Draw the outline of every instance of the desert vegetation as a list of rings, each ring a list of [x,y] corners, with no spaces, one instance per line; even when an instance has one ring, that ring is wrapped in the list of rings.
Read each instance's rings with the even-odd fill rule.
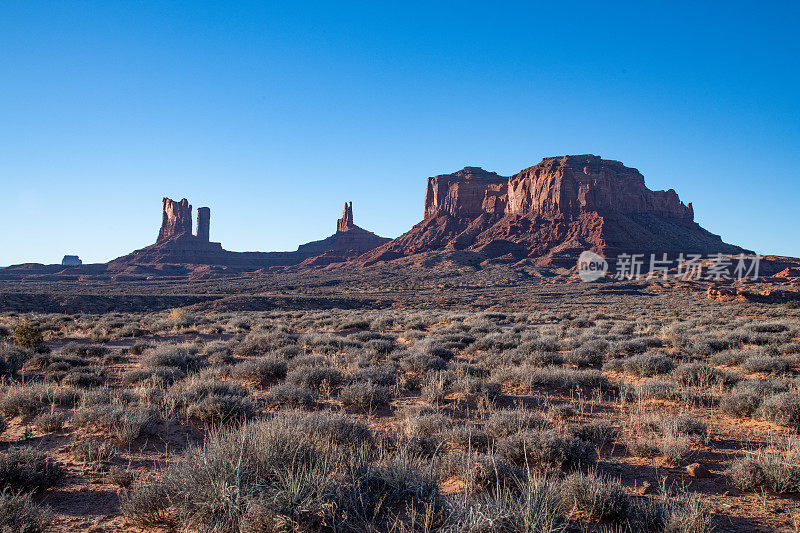
[[[427,309],[248,311],[216,311],[182,308],[148,313],[62,314],[6,313],[0,317],[0,488],[2,528],[13,532],[99,528],[111,530],[160,528],[193,531],[416,531],[471,532],[644,531],[689,532],[792,528],[800,514],[795,498],[800,490],[800,395],[797,372],[800,355],[800,312],[786,307],[679,305],[669,300],[647,305],[612,299],[602,308],[542,308],[510,312]]]

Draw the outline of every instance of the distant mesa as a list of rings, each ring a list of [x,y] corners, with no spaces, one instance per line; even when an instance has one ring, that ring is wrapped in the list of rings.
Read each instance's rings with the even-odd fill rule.
[[[64,255],[62,260],[61,265],[67,266],[71,266],[82,265],[81,259],[76,255]]]
[[[327,238],[301,245],[293,252],[234,252],[223,249],[220,242],[210,242],[210,207],[200,207],[197,211],[196,233],[192,234],[192,206],[185,198],[178,201],[163,197],[161,224],[155,244],[118,258],[107,264],[110,272],[137,275],[149,270],[140,268],[158,265],[212,265],[242,271],[273,267],[286,267],[298,265],[311,266],[322,266],[351,259],[390,241],[354,224],[352,202],[345,204],[342,218],[337,221],[337,232]]]
[[[705,230],[695,222],[692,204],[684,205],[674,190],[652,191],[646,187],[642,173],[617,161],[605,160],[593,154],[545,158],[538,164],[509,177],[504,177],[477,167],[467,167],[457,172],[428,178],[423,220],[397,239],[366,254],[358,260],[366,264],[435,250],[469,251],[488,258],[506,257],[513,259],[533,258],[539,264],[572,264],[582,250],[591,250],[610,258],[621,253],[712,253],[735,254],[749,251],[723,242],[720,237]]]

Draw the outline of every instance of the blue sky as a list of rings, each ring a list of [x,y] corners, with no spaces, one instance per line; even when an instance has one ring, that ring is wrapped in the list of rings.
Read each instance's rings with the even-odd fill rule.
[[[796,2],[708,3],[534,2],[200,2],[27,1],[0,3],[0,188],[2,192],[0,265],[24,262],[58,262],[65,253],[77,253],[87,262],[106,261],[155,241],[160,221],[161,197],[188,198],[193,205],[212,207],[211,237],[230,250],[286,250],[333,233],[344,201],[353,201],[355,222],[383,236],[396,237],[422,218],[425,177],[475,165],[509,175],[553,155],[593,153],[640,169],[651,189],[675,188],[684,202],[693,202],[697,221],[727,241],[763,252],[799,256],[800,140],[800,41],[796,29],[800,8]]]

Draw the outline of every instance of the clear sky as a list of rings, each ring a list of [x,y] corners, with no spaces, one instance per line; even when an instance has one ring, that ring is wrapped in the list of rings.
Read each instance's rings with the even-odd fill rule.
[[[509,175],[553,155],[593,153],[640,169],[651,189],[675,188],[684,202],[693,202],[698,223],[730,242],[766,253],[800,256],[800,39],[798,2],[428,2],[40,1],[0,2],[0,265],[28,262],[59,262],[64,253],[77,254],[86,262],[105,261],[154,242],[160,222],[161,197],[188,198],[193,205],[212,207],[211,238],[231,250],[286,250],[333,233],[344,201],[353,201],[355,223],[384,236],[396,237],[422,218],[425,178],[475,165]]]

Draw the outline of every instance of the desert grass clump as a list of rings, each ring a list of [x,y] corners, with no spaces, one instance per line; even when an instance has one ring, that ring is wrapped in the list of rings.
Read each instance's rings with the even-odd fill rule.
[[[136,369],[123,373],[121,382],[124,387],[133,387],[145,382],[165,386],[184,379],[187,374],[180,369],[172,367],[159,367],[151,369]]]
[[[595,339],[587,342],[575,348],[565,356],[566,362],[579,367],[598,367],[602,365],[608,348],[608,342],[599,339]]]
[[[797,461],[800,456],[796,442],[791,440],[781,445],[775,445],[759,449],[734,461],[725,473],[729,481],[741,491],[756,491],[767,489],[779,494],[788,493],[794,493],[800,491],[800,469],[797,465]]]
[[[208,395],[197,401],[188,404],[186,408],[186,416],[192,419],[196,419],[206,423],[228,423],[237,422],[255,417],[257,412],[256,404],[248,398],[234,395]]]
[[[512,463],[543,471],[560,469],[567,470],[592,467],[596,460],[596,452],[592,445],[578,438],[569,436],[561,436],[549,431],[537,430],[529,430],[496,440],[496,447],[498,455]]]
[[[343,405],[367,412],[371,412],[376,409],[386,407],[389,403],[391,396],[389,387],[382,385],[375,384],[369,381],[363,381],[350,384],[342,388],[339,392],[339,399]]]
[[[175,523],[170,509],[168,499],[170,495],[162,484],[156,482],[152,483],[132,484],[131,489],[125,489],[119,493],[120,509],[121,513],[131,524],[144,530],[161,526],[171,526]]]
[[[654,352],[639,353],[628,357],[611,360],[604,365],[604,370],[622,371],[629,374],[639,377],[649,377],[669,373],[673,368],[673,361],[663,352],[658,351]]]
[[[457,423],[452,426],[441,434],[440,438],[456,446],[458,446],[466,450],[478,450],[485,451],[489,443],[489,437],[481,428],[469,423]]]
[[[55,462],[45,453],[29,446],[13,447],[0,455],[0,486],[14,490],[20,490],[36,492],[45,490],[58,482],[64,475],[64,468]]]
[[[484,425],[484,430],[488,434],[496,438],[504,437],[522,432],[531,429],[540,429],[547,426],[547,422],[535,413],[529,410],[522,408],[514,409],[503,409],[492,412]]]
[[[236,364],[231,370],[232,377],[239,379],[244,379],[254,381],[261,385],[264,385],[272,381],[284,378],[287,373],[287,364],[285,360],[274,358],[267,357],[263,358],[253,359]]]
[[[391,353],[395,348],[396,344],[394,338],[376,338],[365,341],[363,348],[366,352],[380,356],[385,356]]]
[[[752,391],[739,389],[735,389],[723,396],[720,400],[720,409],[727,414],[741,418],[750,417],[755,413],[763,400],[763,396]]]
[[[49,530],[53,521],[53,512],[47,507],[43,507],[34,502],[30,493],[16,491],[6,487],[0,493],[0,531],[11,533],[43,533]]]
[[[166,367],[171,368],[176,368],[186,373],[198,370],[206,363],[198,356],[199,349],[196,345],[190,344],[161,344],[150,350],[143,355],[141,361],[142,367],[148,369],[153,369]]]
[[[590,390],[594,389],[605,390],[612,388],[610,384],[600,371],[596,370],[577,370],[559,367],[551,366],[534,370],[526,375],[525,380],[528,387],[541,387],[566,392],[577,389]]]
[[[100,404],[84,407],[75,411],[72,422],[75,427],[92,427],[107,430],[123,444],[129,444],[140,436],[153,434],[161,417],[157,411],[151,408],[136,406],[112,404]]]
[[[462,480],[465,485],[465,495],[475,494],[501,486],[513,486],[520,479],[524,477],[524,470],[502,460],[492,453],[473,453],[474,447],[466,447],[469,451],[452,450],[437,457],[435,464],[438,478],[444,481],[453,478]]]
[[[683,435],[701,441],[706,441],[709,435],[707,425],[690,414],[686,413],[682,413],[665,419],[661,421],[661,428],[664,433],[672,433],[676,435]]]
[[[63,377],[59,382],[63,385],[74,387],[85,388],[95,387],[101,385],[103,382],[103,378],[89,371],[76,370],[72,370]]]
[[[450,428],[452,423],[448,417],[436,409],[428,406],[406,406],[399,412],[400,420],[399,428],[407,437],[432,437],[440,434]]]
[[[758,414],[763,418],[772,422],[795,429],[800,429],[800,393],[793,391],[789,391],[776,394],[768,397],[763,401],[758,410]]]
[[[176,384],[169,390],[169,395],[179,411],[185,414],[187,418],[192,418],[208,423],[224,423],[244,420],[255,416],[256,410],[256,404],[248,397],[248,390],[239,383],[213,378],[205,378],[201,376],[196,376],[187,381]]]
[[[566,513],[571,515],[576,512],[584,519],[605,521],[613,523],[623,522],[627,515],[629,507],[629,497],[625,492],[619,479],[606,476],[592,470],[585,473],[579,472],[570,473],[560,484],[559,491],[562,500],[561,503]]]
[[[634,388],[634,395],[639,401],[650,400],[670,400],[674,399],[676,395],[675,384],[669,381],[658,379],[649,379]]]
[[[435,371],[427,373],[423,378],[421,389],[421,396],[426,402],[432,405],[436,405],[443,403],[449,391],[449,386],[451,382],[450,375],[445,371]]]
[[[613,442],[617,436],[619,432],[610,422],[603,420],[596,420],[579,426],[573,430],[573,435],[584,441],[589,442],[599,449]]]
[[[645,525],[653,515],[657,518],[656,522],[659,527],[654,530],[666,533],[711,533],[714,529],[710,514],[701,501],[687,494],[682,494],[671,497],[664,495],[658,505],[659,509],[657,513],[641,513],[648,516],[644,521]]]
[[[740,366],[740,370],[746,373],[763,373],[780,375],[786,372],[789,366],[786,360],[779,356],[773,356],[764,354],[749,356]]]
[[[359,446],[373,442],[373,436],[369,428],[363,423],[347,416],[328,412],[317,412],[307,416],[295,414],[286,415],[286,421],[296,420],[297,425],[304,428],[308,436],[320,442],[327,442],[342,446]]]
[[[53,404],[64,405],[70,404],[73,399],[69,393],[74,390],[70,388],[64,388],[60,391],[58,387],[52,384],[40,383],[32,383],[28,384],[14,384],[4,387],[0,394],[0,412],[7,417],[21,416],[26,417],[34,417],[46,406]]]
[[[692,441],[688,436],[677,431],[673,427],[669,427],[664,433],[660,442],[657,443],[659,454],[672,464],[677,464],[690,454],[692,447]]]
[[[567,522],[562,511],[561,500],[556,482],[547,477],[535,475],[527,478],[517,478],[514,484],[499,484],[484,492],[457,502],[453,514],[457,531],[474,532],[492,531],[538,533],[561,533],[567,530]]]
[[[107,440],[93,437],[86,439],[81,439],[73,446],[70,453],[73,458],[84,463],[106,463],[113,457],[115,450],[113,443]]]
[[[397,375],[396,368],[391,364],[383,364],[379,365],[369,366],[355,370],[350,377],[352,382],[363,382],[368,381],[379,385],[390,386],[395,384],[397,380]]]
[[[496,382],[490,381],[484,378],[470,375],[466,375],[455,379],[452,385],[453,390],[462,394],[469,399],[475,399],[480,397],[484,397],[492,400],[498,397],[502,389],[502,385]]]
[[[737,349],[732,350],[726,350],[715,353],[710,356],[708,360],[712,365],[727,366],[740,366],[745,360],[754,355],[752,351]]]
[[[438,371],[446,369],[447,363],[443,358],[437,355],[433,355],[428,353],[412,352],[404,352],[398,356],[400,367],[403,371],[410,372],[415,372],[423,375],[430,371]]]
[[[0,342],[0,376],[14,377],[33,356],[31,352],[18,346],[13,345],[6,342]]]
[[[63,346],[58,353],[61,355],[70,355],[82,357],[100,358],[108,352],[108,348],[102,345],[96,344],[86,344],[74,342],[70,342]]]
[[[331,390],[337,387],[343,383],[344,379],[342,372],[335,368],[319,366],[304,366],[294,368],[286,374],[286,382],[301,388],[310,389],[322,392]]]
[[[742,418],[752,416],[756,413],[765,397],[778,392],[783,392],[787,390],[790,383],[786,380],[767,380],[749,379],[738,382],[729,393],[725,394],[720,400],[720,407],[725,413]]]
[[[64,425],[69,419],[69,415],[63,412],[51,411],[52,412],[39,414],[33,421],[37,431],[41,434],[53,433],[62,431]]]
[[[706,388],[717,385],[733,385],[737,380],[736,376],[722,372],[703,362],[689,362],[679,366],[672,372],[672,376],[681,384],[687,386],[693,386],[702,388]]]
[[[266,402],[271,405],[282,405],[294,407],[310,406],[315,403],[317,395],[316,391],[303,388],[287,383],[282,383],[271,386],[266,396]]]
[[[152,484],[134,484],[131,490],[121,495],[121,508],[125,515],[149,524],[173,525],[183,530],[230,531],[273,531],[277,523],[290,530],[317,530],[327,524],[332,530],[383,530],[403,524],[409,512],[438,507],[440,501],[435,484],[417,458],[401,452],[389,454],[372,449],[343,447],[319,440],[308,434],[300,418],[279,416],[271,419],[247,424],[235,429],[210,433],[202,446],[190,447],[164,474],[161,480]],[[433,515],[442,517],[440,510]]]

